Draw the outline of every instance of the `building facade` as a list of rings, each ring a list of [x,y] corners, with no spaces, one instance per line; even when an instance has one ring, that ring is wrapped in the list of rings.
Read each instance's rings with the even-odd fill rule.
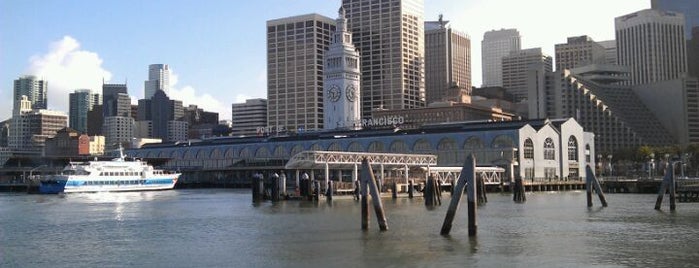
[[[35,76],[31,75],[27,75],[14,80],[14,85],[13,104],[14,106],[13,111],[17,111],[21,108],[18,106],[18,102],[22,100],[21,96],[27,96],[27,98],[31,103],[31,109],[47,109],[47,98],[48,82],[44,80],[39,79]]]
[[[9,130],[8,147],[14,150],[25,151],[32,151],[43,152],[46,139],[55,136],[57,132],[67,126],[68,116],[64,112],[39,109],[29,109],[19,112],[21,114],[13,115]]]
[[[158,138],[167,141],[173,141],[167,137],[174,136],[169,133],[171,122],[184,120],[184,111],[182,101],[170,99],[163,90],[157,90],[153,96],[149,99],[145,99],[139,100],[137,121],[151,121],[151,133],[149,133],[149,138]],[[177,129],[178,133],[181,130]]]
[[[324,88],[323,106],[324,106],[324,130],[341,129],[361,129],[361,93],[360,80],[361,76],[360,69],[360,54],[352,43],[352,35],[347,29],[347,22],[345,10],[341,6],[336,23],[336,29],[331,38],[331,43],[328,50],[325,55]]]
[[[508,55],[502,58],[502,85],[513,97],[515,102],[519,102],[528,98],[527,78],[528,70],[537,68],[542,69],[546,72],[551,72],[553,67],[553,61],[551,57],[542,53],[541,48],[531,48],[512,52]]]
[[[503,86],[502,73],[502,58],[509,55],[512,52],[521,50],[521,37],[519,33],[516,29],[502,29],[500,30],[492,30],[484,33],[483,39],[481,43],[482,57],[482,79],[483,87],[488,87]]]
[[[212,170],[225,170],[229,172],[237,170],[250,170],[250,164],[259,170],[268,169],[277,170],[292,157],[303,151],[327,151],[412,154],[433,154],[438,156],[436,166],[457,167],[462,166],[467,156],[474,154],[477,166],[495,166],[504,168],[509,183],[515,178],[532,179],[547,179],[560,178],[579,179],[584,176],[586,165],[595,166],[595,153],[594,134],[586,131],[572,118],[564,119],[497,122],[469,122],[428,126],[413,130],[383,130],[341,131],[322,133],[306,133],[295,136],[271,137],[220,138],[191,143],[187,146],[167,145],[145,146],[140,149],[128,151],[129,155],[141,158],[171,158],[164,166],[170,169],[186,169],[203,171]],[[346,166],[347,171],[353,168]]]
[[[444,94],[453,82],[468,89],[472,88],[471,77],[471,64],[470,37],[451,28],[448,21],[444,21],[440,15],[439,21],[425,21],[425,86],[426,102],[428,105],[433,102],[443,100]]]
[[[604,64],[611,65],[616,65],[618,64],[617,51],[616,44],[616,40],[608,40],[604,41],[601,41],[597,43],[602,46],[605,50],[605,59]]]
[[[114,150],[119,148],[119,146],[126,148],[130,145],[134,136],[134,119],[129,116],[110,116],[104,118],[104,122],[103,126],[105,141],[105,151]]]
[[[258,98],[256,99],[248,99],[243,103],[236,103],[232,104],[231,131],[231,136],[239,136],[244,135],[249,136],[262,134],[267,126],[267,109],[268,107],[266,99]]]
[[[56,132],[55,136],[47,139],[45,143],[44,156],[72,157],[90,155],[90,137],[85,134],[71,128],[64,128]]]
[[[695,1],[679,0],[651,0],[651,8],[657,10],[666,11],[670,11],[679,12],[683,14],[685,18],[685,35],[686,39],[690,39],[692,35],[692,29],[695,27],[699,27],[699,2]]]
[[[150,99],[158,90],[162,90],[166,95],[169,94],[170,72],[169,65],[165,64],[151,64],[148,68],[148,79],[144,83],[144,99]]]
[[[684,15],[676,12],[647,9],[615,18],[615,30],[619,65],[629,66],[631,70],[631,76],[630,85],[643,84],[678,78],[687,73],[687,59],[686,44],[684,36]]]
[[[131,100],[128,94],[127,84],[103,84],[102,89],[102,99],[103,117],[114,116],[118,116],[131,117]]]
[[[69,94],[69,124],[71,128],[82,133],[87,133],[88,129],[88,113],[93,110],[94,105],[100,105],[102,100],[100,94],[95,94],[89,89],[79,89]]]
[[[674,144],[674,140],[658,119],[639,98],[629,86],[621,85],[628,77],[628,70],[618,66],[605,66],[590,65],[578,68],[553,72],[529,72],[530,98],[529,102],[530,118],[550,118],[573,117],[587,130],[595,133],[594,142],[598,151],[608,153],[624,148],[634,148],[641,145],[666,146]]]
[[[571,69],[573,68],[580,67],[591,64],[604,64],[606,61],[606,48],[585,35],[582,36],[572,37],[567,37],[567,43],[555,45],[555,70]]]
[[[641,85],[634,86],[633,89],[646,106],[653,112],[663,125],[672,135],[675,140],[684,148],[691,143],[699,143],[699,80],[695,77],[685,77],[676,79]]]
[[[367,118],[371,115],[371,111],[378,108],[393,110],[417,108],[425,106],[424,64],[424,0],[342,0],[342,6],[346,11],[349,31],[352,32],[354,45],[359,49],[361,70],[361,97],[362,117]]]
[[[316,14],[309,14],[272,20],[267,21],[267,88],[268,105],[267,122],[272,128],[294,131],[298,129],[309,129],[313,130],[322,129],[323,125],[323,56],[329,45],[331,33],[335,31],[335,21],[327,17]]]

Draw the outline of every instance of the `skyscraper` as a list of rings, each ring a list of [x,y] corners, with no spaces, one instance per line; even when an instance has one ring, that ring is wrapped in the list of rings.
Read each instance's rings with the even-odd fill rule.
[[[88,112],[92,110],[95,105],[101,105],[101,99],[99,94],[95,94],[89,89],[79,89],[69,94],[69,127],[82,133],[86,133],[88,129]]]
[[[260,135],[264,133],[264,128],[268,126],[267,121],[267,99],[257,98],[259,99],[248,99],[243,103],[232,103],[232,114],[231,125],[232,131],[231,135],[235,136],[244,135]]]
[[[353,36],[353,42],[360,52],[362,109],[362,117],[370,117],[372,109],[382,108],[392,110],[425,107],[424,76],[424,0],[343,0],[342,5],[346,11],[346,15],[348,19],[348,27]]]
[[[470,36],[452,29],[449,25],[449,21],[444,21],[440,15],[439,20],[425,22],[425,86],[426,100],[427,104],[437,101],[441,101],[445,93],[453,82],[470,91],[471,87],[471,63]]]
[[[316,14],[303,15],[272,20],[267,21],[267,64],[268,108],[267,123],[277,131],[307,129],[315,130],[323,128],[323,56],[329,45],[331,33],[335,31],[335,20]]]
[[[606,51],[604,47],[587,36],[583,35],[584,36],[570,37],[567,38],[567,43],[555,45],[555,60],[556,70],[571,69],[591,64],[601,64],[605,63],[605,53]]]
[[[167,96],[169,93],[169,86],[170,72],[168,64],[150,64],[148,70],[148,80],[145,81],[144,90],[144,99],[150,99],[154,95],[157,90],[162,90]]]
[[[643,84],[672,79],[680,77],[687,72],[687,65],[686,44],[684,36],[684,16],[680,13],[648,9],[615,18],[615,24],[618,58],[619,65],[629,66],[631,70],[630,85]]]
[[[103,84],[102,91],[103,117],[114,116],[123,116],[130,117],[131,113],[130,98],[127,92],[127,84]]]
[[[500,30],[492,30],[484,33],[484,37],[481,43],[482,57],[482,71],[483,87],[503,86],[502,75],[502,58],[514,51],[519,51],[521,48],[521,37],[519,33],[516,29],[502,29]]]
[[[324,129],[328,130],[340,128],[357,129],[361,128],[361,107],[360,102],[361,98],[359,53],[352,43],[352,34],[348,32],[346,14],[344,8],[341,7],[336,22],[337,27],[331,38],[331,43],[328,50],[325,55],[324,86]]]
[[[651,8],[658,10],[670,11],[679,12],[683,14],[685,18],[685,39],[691,39],[692,33],[692,28],[699,27],[699,1],[687,0],[651,0]]]
[[[18,102],[22,100],[21,96],[25,95],[30,102],[31,100],[31,105],[32,109],[47,109],[47,92],[48,82],[46,81],[37,79],[37,77],[32,75],[27,75],[14,80],[13,113],[18,113],[20,106],[19,108]]]
[[[530,69],[539,69],[543,72],[552,72],[552,59],[550,56],[543,54],[541,48],[531,48],[512,52],[509,55],[502,58],[502,83],[507,92],[513,95],[514,99],[513,101],[517,102],[527,98],[528,96],[527,76]]]

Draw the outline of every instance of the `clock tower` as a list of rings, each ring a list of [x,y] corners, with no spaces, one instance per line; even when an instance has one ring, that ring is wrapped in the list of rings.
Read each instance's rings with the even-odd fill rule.
[[[331,43],[324,59],[324,88],[323,97],[324,129],[328,130],[337,129],[349,129],[356,130],[361,128],[361,121],[360,78],[359,53],[352,43],[352,35],[347,29],[347,20],[345,16],[345,10],[341,7],[339,10],[339,15],[336,21],[336,31],[331,38]]]

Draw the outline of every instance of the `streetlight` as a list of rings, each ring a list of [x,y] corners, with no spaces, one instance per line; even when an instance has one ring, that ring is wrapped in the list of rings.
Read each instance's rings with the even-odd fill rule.
[[[653,175],[654,163],[654,159],[655,155],[656,154],[652,153],[648,156],[650,157],[648,167],[649,179],[651,179]]]

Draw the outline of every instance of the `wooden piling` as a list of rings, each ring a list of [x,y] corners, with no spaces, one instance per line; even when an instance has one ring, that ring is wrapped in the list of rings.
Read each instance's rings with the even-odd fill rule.
[[[477,189],[475,171],[475,159],[472,154],[471,159],[472,165],[470,165],[473,169],[468,170],[467,183],[466,189],[468,210],[468,235],[471,237],[476,236],[477,230],[477,221],[476,217],[477,213]]]
[[[326,191],[326,198],[329,202],[330,201],[333,199],[333,184],[334,184],[332,180],[331,180],[329,181],[328,182],[328,187]]]
[[[655,209],[658,210],[661,208],[662,200],[665,194],[669,189],[670,195],[670,210],[673,211],[675,210],[675,191],[674,172],[674,168],[673,170],[674,165],[670,165],[666,164],[666,172],[661,185],[656,202]]]
[[[319,201],[321,188],[320,187],[320,181],[316,181],[318,180],[314,181],[314,191],[313,200],[318,201]]]
[[[252,201],[256,203],[256,202],[260,202],[262,200],[261,196],[260,181],[261,179],[255,173],[252,178],[252,184],[251,182],[252,188]]]
[[[478,189],[477,194],[478,192],[478,205],[487,203],[487,198],[485,188],[485,184],[483,178],[476,178]]]
[[[588,164],[586,167],[586,183],[587,203],[588,207],[592,206],[592,199],[591,195],[592,187],[597,193],[599,198],[604,208],[608,206],[606,199],[598,181],[591,167]]]
[[[425,188],[423,191],[423,196],[425,204],[425,206],[434,206],[434,180],[432,176],[429,176],[425,184]]]
[[[433,180],[434,184],[434,188],[433,186],[434,191],[434,195],[436,199],[434,204],[441,205],[441,197],[442,193],[441,186],[441,180],[436,179],[438,180]]]
[[[513,201],[517,203],[522,203],[526,201],[526,197],[523,184],[523,180],[520,178],[516,178],[514,184],[512,188],[513,194]]]
[[[371,167],[368,162],[368,159],[364,158],[362,162],[362,174],[363,180],[368,181],[368,186],[372,199],[373,204],[380,230],[385,232],[388,228],[382,204],[380,197],[380,193]]]
[[[280,180],[279,176],[275,174],[275,176],[272,176],[271,191],[271,198],[272,202],[276,202],[280,201]]]
[[[360,200],[361,206],[361,226],[362,230],[368,230],[369,219],[368,204],[368,182],[362,177],[360,181],[361,181],[361,202]]]
[[[445,219],[443,223],[440,235],[449,235],[456,212],[458,209],[460,202],[462,196],[468,179],[467,178],[470,174],[475,176],[475,163],[472,156],[468,156],[465,162],[460,175],[456,183],[455,187],[452,187],[452,192],[455,193],[452,197]]]

